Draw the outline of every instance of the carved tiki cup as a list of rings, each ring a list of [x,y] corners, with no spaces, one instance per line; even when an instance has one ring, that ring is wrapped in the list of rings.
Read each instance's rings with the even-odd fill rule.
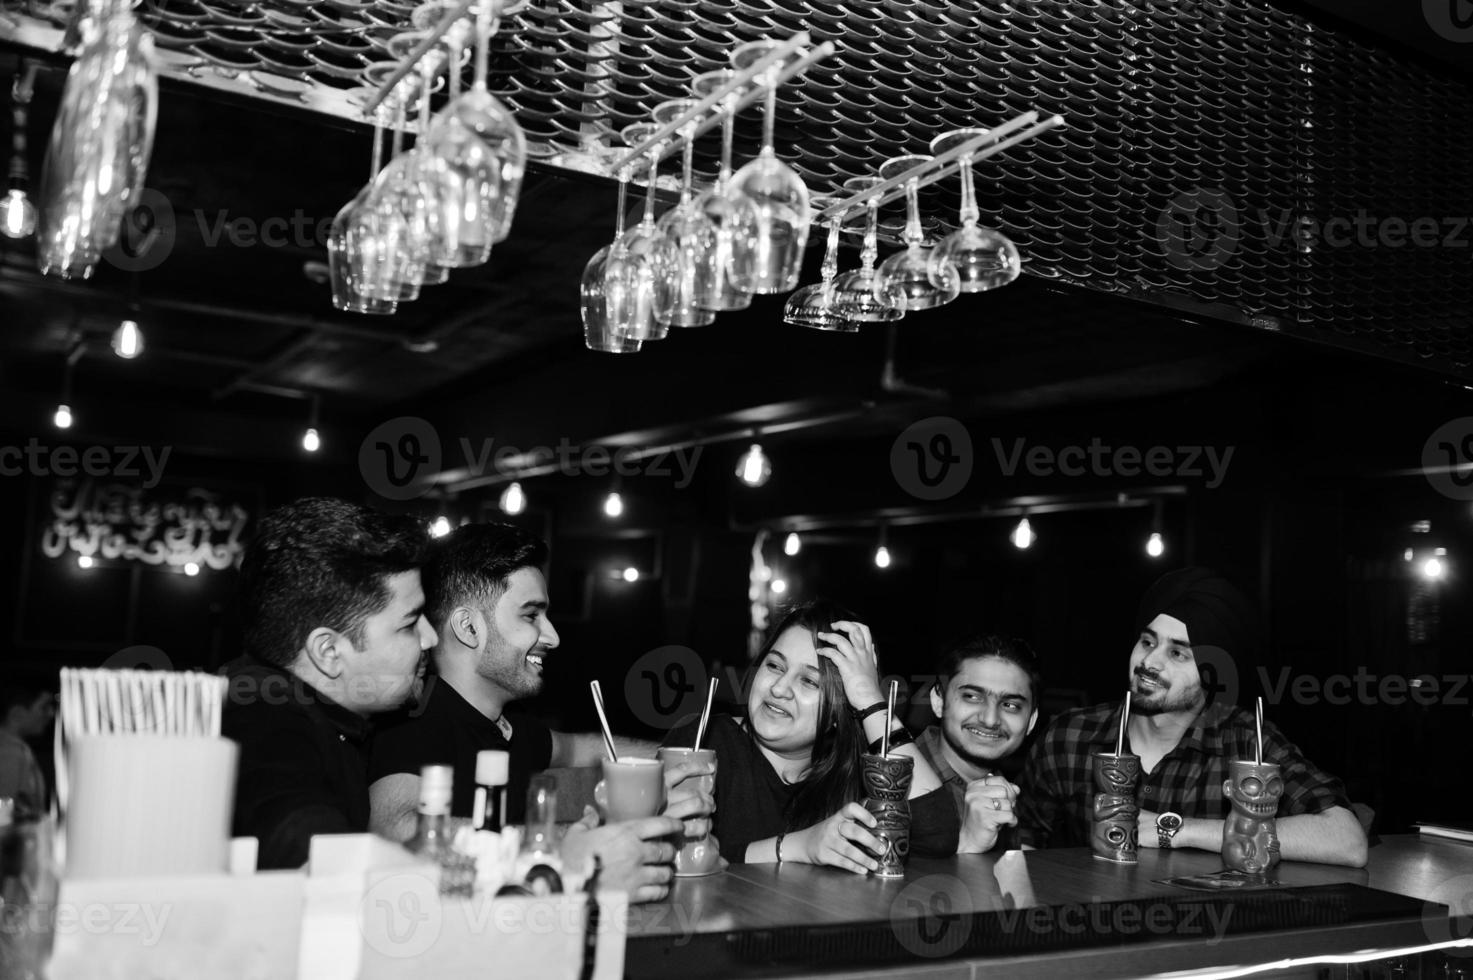
[[[1137,863],[1137,856],[1139,807],[1136,796],[1141,770],[1140,758],[1133,754],[1093,753],[1091,757],[1096,793],[1093,800],[1091,846],[1095,857],[1119,863]]]
[[[1284,790],[1279,765],[1270,763],[1257,763],[1247,760],[1228,760],[1229,778],[1224,780],[1223,789],[1232,806],[1224,828],[1222,857],[1228,868],[1261,876],[1280,862],[1280,847],[1276,832],[1276,812]]]
[[[861,804],[876,818],[877,825],[870,831],[883,841],[883,850],[875,856],[881,865],[873,874],[878,877],[893,878],[903,877],[910,846],[911,811],[907,799],[913,776],[914,761],[910,756],[865,754],[861,758],[865,797]]]

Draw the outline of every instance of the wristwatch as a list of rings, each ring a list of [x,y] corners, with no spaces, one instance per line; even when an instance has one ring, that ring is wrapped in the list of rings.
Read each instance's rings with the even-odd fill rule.
[[[1156,828],[1158,836],[1158,846],[1163,849],[1170,848],[1172,840],[1181,828],[1183,824],[1183,818],[1175,812],[1165,812],[1158,815],[1156,819]]]

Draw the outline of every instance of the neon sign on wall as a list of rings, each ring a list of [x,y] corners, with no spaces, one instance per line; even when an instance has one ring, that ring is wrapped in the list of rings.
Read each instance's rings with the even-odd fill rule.
[[[237,502],[224,499],[221,494],[200,488],[176,490],[83,480],[58,482],[51,492],[40,550],[49,558],[60,558],[68,554],[109,562],[136,562],[153,566],[182,567],[195,562],[201,568],[223,570],[238,562],[244,548],[243,535],[250,513]]]

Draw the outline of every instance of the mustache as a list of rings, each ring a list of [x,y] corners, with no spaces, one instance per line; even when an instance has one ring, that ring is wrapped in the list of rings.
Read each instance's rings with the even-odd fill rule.
[[[1165,686],[1160,674],[1155,672],[1149,672],[1138,668],[1134,673],[1134,676],[1140,679],[1148,680],[1154,683]]]

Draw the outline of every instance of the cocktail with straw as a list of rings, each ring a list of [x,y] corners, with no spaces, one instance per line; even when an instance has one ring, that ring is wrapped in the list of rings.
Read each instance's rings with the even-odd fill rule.
[[[1091,757],[1093,779],[1097,790],[1093,800],[1091,845],[1095,858],[1133,865],[1137,860],[1139,806],[1136,795],[1141,772],[1140,756],[1125,752],[1125,741],[1131,706],[1131,693],[1127,691],[1123,703],[1115,753],[1093,753]]]
[[[687,763],[709,766],[710,774],[696,777],[698,790],[707,795],[714,795],[717,758],[715,749],[701,748],[719,680],[713,677],[710,681],[707,700],[699,722],[693,748],[667,746],[660,749],[658,755],[667,771]],[[680,877],[696,877],[717,873],[724,870],[716,840],[708,833],[697,836],[682,836],[675,860],[675,876]]]
[[[595,802],[606,820],[615,822],[639,819],[659,814],[665,805],[665,790],[662,765],[656,760],[618,755],[606,712],[599,682],[595,680],[590,683],[607,755],[602,764],[604,778],[594,787]]]
[[[1233,807],[1224,825],[1222,856],[1228,868],[1253,875],[1264,875],[1280,861],[1280,847],[1276,832],[1276,813],[1284,790],[1279,764],[1263,762],[1263,705],[1261,696],[1256,702],[1254,760],[1228,760],[1229,778],[1224,780],[1223,791]]]
[[[889,750],[889,735],[893,722],[899,682],[892,680],[888,692],[884,730],[879,754],[866,753],[861,756],[861,770],[866,794],[861,804],[876,818],[876,824],[870,831],[883,842],[883,850],[875,855],[879,867],[871,873],[880,878],[903,878],[910,845],[911,814],[908,799],[914,768],[914,759],[907,755],[892,755]]]

